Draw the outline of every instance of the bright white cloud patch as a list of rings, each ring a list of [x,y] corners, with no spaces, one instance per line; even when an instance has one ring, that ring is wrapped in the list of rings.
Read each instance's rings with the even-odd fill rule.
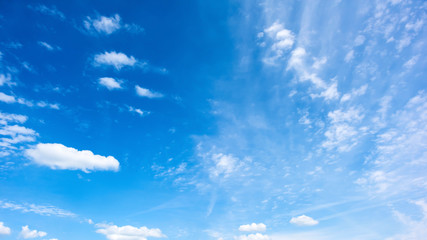
[[[135,108],[131,106],[128,107],[130,112],[132,112],[136,113],[141,116],[144,116],[150,114],[150,112],[148,111],[142,111],[141,109]]]
[[[292,217],[290,221],[289,222],[296,225],[301,226],[313,226],[318,224],[319,222],[310,217],[305,215],[303,215],[296,217]]]
[[[67,147],[61,144],[53,143],[55,144],[47,144],[39,143],[34,148],[26,149],[25,154],[30,160],[39,165],[47,166],[53,169],[81,170],[85,172],[96,171],[119,171],[119,162],[112,156],[105,157],[100,155],[94,155],[91,151],[87,150],[80,151],[74,148]]]
[[[107,34],[108,35],[120,29],[121,28],[121,24],[120,23],[121,19],[119,15],[115,14],[114,16],[110,17],[101,16],[95,19],[93,19],[89,17],[86,18],[88,19],[84,21],[84,26],[87,30],[91,31],[94,30],[99,33]]]
[[[231,155],[221,154],[223,153],[217,153],[219,154],[214,154],[213,153],[212,158],[214,165],[210,170],[210,176],[213,177],[217,177],[221,175],[224,177],[227,177],[232,173],[238,168],[238,158],[235,157]]]
[[[2,86],[6,84],[8,85],[12,85],[13,83],[11,81],[11,75],[9,74],[3,75],[5,74],[0,74],[0,86]],[[0,55],[1,57],[1,53]]]
[[[94,65],[97,66],[105,65],[114,67],[118,70],[126,66],[132,67],[133,66],[137,63],[137,60],[132,56],[129,57],[125,54],[120,52],[118,53],[114,51],[110,51],[112,52],[105,52],[94,56]]]
[[[236,240],[268,240],[272,239],[267,235],[264,235],[260,233],[256,233],[256,234],[243,235],[236,237],[233,238]]]
[[[266,225],[262,223],[251,223],[253,224],[242,225],[239,227],[239,231],[253,232],[254,231],[258,232],[262,232],[266,230]]]
[[[166,238],[166,235],[163,234],[160,229],[155,229],[157,228],[150,229],[144,226],[139,228],[129,225],[120,227],[115,225],[108,225],[100,224],[96,226],[100,228],[96,232],[104,235],[110,240],[145,240],[149,237],[158,238]]]
[[[24,226],[23,226],[21,231],[19,235],[20,237],[25,239],[36,238],[43,237],[47,235],[47,233],[42,231],[34,230],[30,230],[28,226],[28,225]]]
[[[5,226],[3,222],[0,222],[0,235],[9,235],[11,233],[11,229],[9,227]]]
[[[103,78],[99,78],[99,84],[105,87],[109,90],[120,89],[122,88],[121,83],[117,80],[113,78],[109,77],[101,77]]]
[[[141,87],[137,85],[136,84],[135,88],[137,95],[142,97],[153,98],[162,98],[163,96],[163,94],[156,92],[154,92],[148,89]]]
[[[4,93],[0,92],[0,101],[7,103],[15,103],[16,101],[15,97],[10,95],[8,95]]]

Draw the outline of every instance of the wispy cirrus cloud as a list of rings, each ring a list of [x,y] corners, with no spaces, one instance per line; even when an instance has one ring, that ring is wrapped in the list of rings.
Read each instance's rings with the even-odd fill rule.
[[[78,216],[76,214],[66,210],[49,205],[40,205],[24,203],[25,204],[18,204],[13,202],[5,201],[0,200],[0,208],[6,209],[14,211],[19,211],[25,213],[33,213],[44,216],[70,217],[74,217]]]
[[[49,7],[45,5],[41,4],[37,4],[39,5],[27,5],[28,8],[32,10],[40,13],[43,14],[58,18],[61,20],[65,20],[66,18],[64,13],[58,10],[55,6],[51,6]]]

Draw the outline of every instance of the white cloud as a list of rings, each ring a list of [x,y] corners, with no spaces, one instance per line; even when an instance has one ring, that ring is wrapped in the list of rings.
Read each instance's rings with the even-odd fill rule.
[[[0,101],[7,103],[15,103],[16,101],[15,97],[10,95],[5,94],[1,92],[0,93]]]
[[[268,235],[264,235],[260,233],[256,233],[256,234],[243,235],[236,237],[233,238],[236,240],[270,240],[270,237]]]
[[[0,112],[0,124],[5,125],[9,122],[16,122],[23,123],[27,121],[28,117],[23,115],[13,114],[4,113]]]
[[[350,100],[354,97],[361,96],[365,94],[368,86],[366,83],[365,85],[364,85],[357,89],[353,89],[350,93],[347,93],[343,95],[340,101],[343,102],[349,101]]]
[[[388,128],[384,131],[377,135],[375,157],[373,160],[374,167],[370,171],[366,173],[366,177],[359,180],[362,185],[366,185],[375,194],[379,194],[382,196],[392,196],[398,194],[403,194],[423,192],[427,191],[427,178],[425,174],[427,167],[427,124],[427,93],[421,92],[410,99],[403,109],[394,113],[391,118],[387,118]]]
[[[359,46],[363,44],[364,43],[366,38],[362,35],[358,35],[355,40],[354,43],[355,46]]]
[[[55,17],[57,17],[62,20],[65,20],[65,15],[54,6],[48,7],[45,5],[40,4],[35,6],[29,5],[28,4],[28,8],[32,9],[31,10],[39,12],[43,14],[48,15]]]
[[[131,106],[129,106],[129,110],[130,112],[134,112],[140,115],[140,116],[144,116],[150,114],[150,112],[148,111],[142,111],[141,109],[135,108]]]
[[[32,204],[18,204],[10,202],[0,201],[0,208],[7,209],[15,211],[20,211],[24,213],[26,213],[30,212],[44,216],[49,216],[68,217],[76,217],[76,214],[73,213],[53,206],[47,206]]]
[[[364,114],[362,114],[360,109],[357,109],[351,106],[347,111],[340,110],[336,110],[328,113],[328,117],[330,120],[330,125],[327,129],[325,133],[326,140],[322,144],[323,147],[330,150],[335,148],[340,152],[345,152],[351,150],[357,143],[360,137],[365,133],[367,129],[363,127],[357,127],[364,117]]]
[[[0,101],[10,104],[12,103],[16,103],[28,106],[29,107],[33,107],[35,106],[44,108],[45,107],[49,107],[49,108],[58,110],[59,108],[59,104],[55,104],[47,103],[43,101],[38,102],[35,104],[31,101],[24,98],[16,98],[13,96],[5,94],[1,92],[0,93]]]
[[[153,98],[162,98],[164,95],[160,93],[151,91],[151,90],[144,88],[141,87],[137,85],[136,84],[135,88],[137,95],[142,97]]]
[[[305,215],[303,215],[296,217],[292,217],[290,221],[289,222],[296,225],[301,226],[313,226],[318,224],[319,222],[310,217]]]
[[[118,70],[126,66],[130,66],[130,67],[134,66],[137,62],[137,60],[132,56],[129,57],[125,54],[120,52],[118,53],[114,51],[110,51],[112,52],[106,52],[94,55],[94,64],[95,66],[106,65],[113,66]]]
[[[339,93],[337,89],[337,82],[335,82],[333,83],[323,91],[319,94],[311,94],[309,95],[313,98],[322,97],[326,100],[331,100],[340,98],[339,97]]]
[[[210,176],[213,177],[217,177],[221,175],[224,177],[227,177],[238,168],[238,163],[239,159],[231,155],[227,155],[220,153],[216,154],[212,154],[212,160],[214,164],[214,165],[210,170]]]
[[[121,22],[120,16],[117,14],[113,15],[115,16],[109,17],[101,16],[96,19],[92,19],[89,17],[86,18],[88,19],[84,21],[84,25],[87,30],[94,30],[98,32],[99,33],[107,34],[108,35],[120,29],[121,27],[120,20]]]
[[[403,232],[392,237],[387,238],[386,240],[415,240],[424,239],[427,234],[427,204],[426,199],[422,199],[412,202],[416,205],[421,209],[422,218],[418,220],[415,220],[397,211],[394,211],[394,214],[397,218],[404,226],[405,228]]]
[[[353,61],[354,55],[354,50],[350,50],[346,55],[344,60],[346,61],[344,62],[348,62],[347,63],[351,61],[352,59]]]
[[[106,87],[109,90],[117,89],[121,89],[122,87],[120,82],[113,78],[109,77],[101,77],[103,78],[99,78],[99,84]]]
[[[144,226],[139,228],[132,226],[128,225],[120,227],[115,225],[110,225],[98,224],[99,229],[95,232],[105,235],[109,240],[145,240],[149,237],[160,238],[166,238],[166,236],[162,233],[160,229],[155,229],[157,228],[150,229]]]
[[[41,41],[39,41],[38,44],[46,49],[50,51],[61,50],[61,48],[57,46],[54,46],[45,42]]]
[[[412,68],[417,62],[419,58],[419,55],[418,55],[416,56],[415,56],[410,59],[406,62],[405,63],[403,66],[408,69]]]
[[[54,143],[52,144],[47,144],[39,143],[33,148],[28,149],[25,151],[25,155],[36,164],[50,167],[52,169],[58,169],[81,170],[85,172],[95,171],[99,170],[106,171],[119,171],[119,162],[112,156],[105,157],[100,155],[94,155],[91,151],[87,150],[80,151],[74,148],[67,147],[61,144]]]
[[[0,86],[3,86],[5,84],[9,85],[13,85],[13,83],[11,81],[11,75],[9,74],[3,75],[5,74],[0,74]]]
[[[32,230],[29,229],[28,225],[24,226],[23,226],[21,231],[19,235],[22,238],[27,239],[32,238],[36,238],[43,237],[47,235],[47,233],[42,231]]]
[[[3,222],[0,222],[0,235],[9,235],[11,233],[11,229],[9,227],[5,226]]]
[[[118,14],[114,14],[116,15],[110,17],[102,16],[98,16],[97,18],[93,19],[92,18],[88,16],[83,22],[83,24],[86,30],[93,33],[97,33],[102,34],[109,35],[121,29],[124,29],[129,32],[134,33],[138,33],[143,31],[143,28],[136,24],[123,24],[122,25],[120,16]]]
[[[253,224],[242,225],[239,227],[239,231],[253,232],[254,231],[258,232],[262,232],[266,230],[266,225],[262,223],[251,223]]]
[[[289,30],[284,28],[282,24],[276,22],[270,26],[271,27],[266,28],[262,34],[258,33],[258,38],[262,38],[266,34],[272,41],[271,47],[269,48],[269,52],[266,54],[269,56],[264,59],[264,62],[268,64],[274,64],[276,60],[283,56],[285,51],[290,50],[294,44],[295,40],[295,35]]]

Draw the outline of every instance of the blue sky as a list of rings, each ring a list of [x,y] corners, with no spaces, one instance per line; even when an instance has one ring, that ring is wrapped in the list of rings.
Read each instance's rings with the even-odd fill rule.
[[[427,4],[422,1],[397,0],[369,1],[124,1],[80,1],[0,1],[0,239],[34,239],[51,240],[84,239],[135,240],[158,239],[273,240],[373,239],[408,240],[423,239],[427,234],[427,151],[426,12]]]

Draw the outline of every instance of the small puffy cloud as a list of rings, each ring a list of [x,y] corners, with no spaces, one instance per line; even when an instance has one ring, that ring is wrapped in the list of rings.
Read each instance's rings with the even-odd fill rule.
[[[148,111],[142,111],[141,109],[135,108],[131,106],[128,107],[128,108],[130,112],[132,112],[136,113],[142,117],[143,116],[150,114],[150,112]]]
[[[103,78],[99,78],[99,84],[105,87],[109,90],[120,89],[122,88],[121,83],[117,80],[113,78],[109,77],[101,77]]]
[[[114,51],[110,51],[112,52],[106,52],[98,54],[95,55],[93,64],[96,66],[107,65],[115,67],[118,70],[126,66],[132,67],[133,66],[137,63],[137,60],[132,56],[129,57],[125,54],[120,52],[118,53]]]
[[[295,40],[295,35],[289,30],[284,28],[284,27],[281,23],[275,22],[269,27],[265,29],[264,28],[264,32],[258,33],[258,38],[262,38],[266,35],[268,39],[272,40],[271,46],[269,49],[268,54],[269,56],[264,59],[264,62],[268,64],[275,64],[275,61],[283,57],[285,51],[290,50],[294,44]],[[260,45],[265,46],[265,41]]]
[[[350,50],[346,55],[344,59],[346,63],[347,61],[347,63],[350,62],[352,59],[353,61],[354,55],[354,50]]]
[[[109,17],[101,16],[96,19],[92,19],[89,17],[86,18],[88,19],[84,21],[84,26],[87,30],[91,31],[93,30],[99,33],[107,34],[108,35],[120,29],[121,27],[120,20],[121,22],[120,16],[117,14],[113,15],[115,16]]]
[[[105,157],[100,155],[94,155],[91,151],[87,150],[80,151],[74,148],[68,147],[58,143],[48,144],[39,143],[34,148],[26,149],[25,154],[30,160],[39,165],[47,166],[53,169],[59,169],[80,170],[85,172],[96,171],[98,170],[103,171],[119,171],[119,162],[112,156]]]
[[[236,237],[233,238],[236,240],[268,240],[272,239],[267,235],[264,235],[260,233],[256,233],[256,234],[243,235]]]
[[[54,46],[45,42],[41,41],[39,41],[38,44],[42,47],[48,50],[49,51],[61,50],[61,48],[57,46]]]
[[[11,75],[9,74],[3,75],[5,74],[0,74],[0,86],[2,86],[6,84],[9,85],[13,85],[13,83],[11,81]]]
[[[151,91],[151,90],[141,87],[137,85],[136,84],[135,88],[137,95],[142,97],[153,98],[162,98],[164,95],[160,93]]]
[[[359,46],[363,44],[364,43],[366,38],[364,38],[366,37],[362,35],[358,35],[355,40],[354,43],[355,46]]]
[[[65,20],[65,15],[54,6],[49,7],[45,5],[39,4],[39,5],[32,6],[34,5],[28,5],[28,8],[34,11],[47,15],[51,16],[56,17],[62,20]]]
[[[231,155],[221,154],[223,153],[217,153],[219,154],[214,154],[212,155],[212,159],[215,165],[210,169],[210,173],[211,177],[218,177],[219,175],[223,175],[224,177],[228,176],[238,168],[238,163],[239,159]]]
[[[35,230],[30,230],[28,226],[28,225],[24,226],[23,226],[21,231],[19,235],[22,238],[26,239],[33,238],[37,238],[46,236],[47,234],[46,232]]]
[[[5,226],[3,222],[0,222],[0,235],[9,235],[11,233],[11,229],[9,227]]]
[[[262,232],[266,230],[266,225],[262,223],[251,223],[253,224],[242,225],[239,227],[239,231],[253,232],[254,231],[258,232]]]
[[[415,56],[410,59],[406,62],[405,63],[403,66],[408,69],[412,68],[417,62],[419,58],[419,55],[418,55],[416,56]]]
[[[123,29],[129,32],[134,33],[138,33],[143,31],[143,28],[136,24],[122,24],[120,16],[118,14],[114,14],[116,15],[110,17],[104,16],[99,16],[95,18],[88,17],[84,20],[83,24],[85,29],[91,33],[95,33],[109,35],[121,29]]]
[[[166,235],[163,234],[160,229],[155,228],[151,229],[144,226],[140,228],[128,225],[120,227],[115,225],[110,225],[98,224],[99,229],[95,232],[105,235],[109,240],[145,240],[149,237],[158,238],[166,238]]]
[[[8,95],[4,93],[0,92],[0,101],[7,103],[15,103],[16,101],[15,97],[10,95]]]
[[[310,217],[305,215],[303,215],[296,217],[292,217],[290,221],[288,221],[292,224],[294,224],[300,226],[313,226],[318,224],[319,222]]]

